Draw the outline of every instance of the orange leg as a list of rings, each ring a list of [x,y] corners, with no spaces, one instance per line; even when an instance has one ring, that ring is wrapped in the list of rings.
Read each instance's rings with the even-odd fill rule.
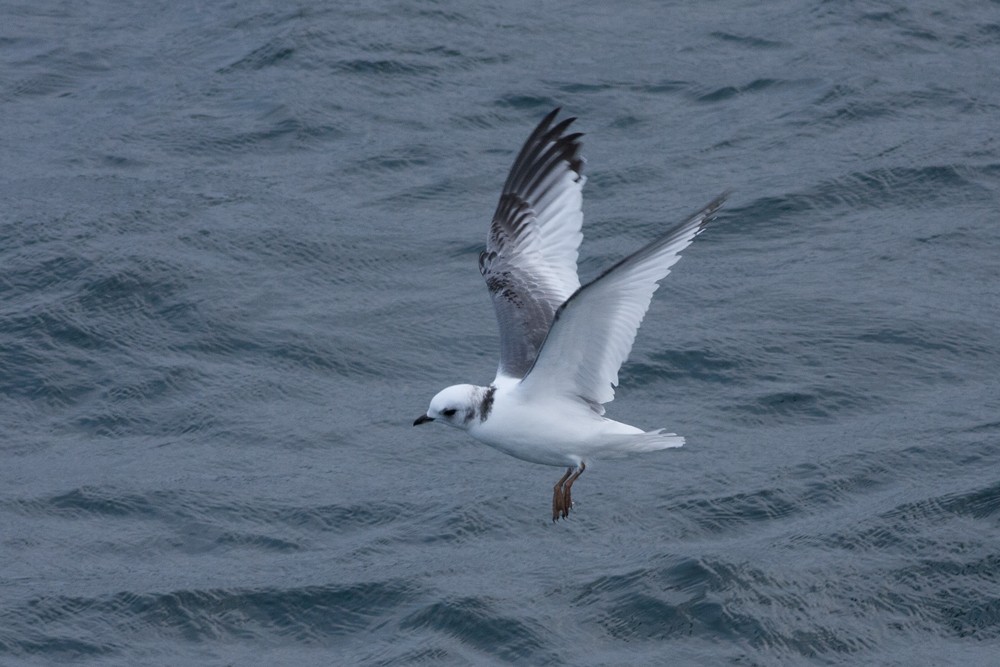
[[[579,478],[586,468],[585,464],[581,462],[579,467],[576,471],[565,483],[563,488],[564,492],[563,512],[562,517],[567,518],[572,505],[571,492],[571,488],[576,480]]]
[[[564,512],[564,508],[563,504],[564,500],[563,485],[573,472],[573,468],[568,468],[566,472],[555,485],[553,488],[552,515],[553,522],[557,521],[560,516]]]
[[[572,506],[571,489],[573,484],[586,469],[586,466],[582,461],[577,469],[568,468],[566,472],[553,488],[553,521],[563,518],[567,518]]]

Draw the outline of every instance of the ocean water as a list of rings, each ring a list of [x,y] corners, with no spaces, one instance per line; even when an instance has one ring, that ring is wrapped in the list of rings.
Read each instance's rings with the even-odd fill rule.
[[[0,665],[655,665],[997,665],[1000,652],[1000,3],[915,1],[635,2],[624,5],[552,2],[66,2],[7,0],[0,10]],[[410,427],[435,392],[452,382],[488,383],[496,367],[494,316],[475,261],[507,167],[534,124],[555,105],[578,117],[588,159],[581,274],[585,280],[727,188],[734,193],[719,219],[689,248],[653,300],[608,416],[649,428],[666,427],[687,437],[685,448],[593,464],[575,487],[576,509],[568,521],[549,522],[550,488],[562,471],[511,459],[443,426]]]

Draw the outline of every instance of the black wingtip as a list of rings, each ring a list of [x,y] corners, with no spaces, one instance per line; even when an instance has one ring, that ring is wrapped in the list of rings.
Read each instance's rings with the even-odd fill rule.
[[[702,209],[704,213],[704,219],[700,226],[702,228],[715,219],[716,215],[726,202],[732,193],[732,189],[727,189],[717,196]]]
[[[686,224],[690,224],[697,219],[701,218],[697,224],[696,231],[700,234],[707,226],[715,221],[720,210],[725,204],[732,191],[727,189],[717,196],[697,212],[688,218],[685,223],[678,224],[676,228],[681,228]],[[669,236],[668,232],[665,236]]]
[[[560,120],[553,125],[562,107],[556,107],[540,121],[523,145],[513,162],[501,192],[506,194],[520,190],[530,183],[534,177],[557,164],[564,159],[576,173],[580,174],[584,163],[580,155],[582,133],[564,134],[576,118],[571,117]]]

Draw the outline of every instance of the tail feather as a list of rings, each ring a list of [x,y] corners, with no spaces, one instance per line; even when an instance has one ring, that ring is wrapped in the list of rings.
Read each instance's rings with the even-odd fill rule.
[[[684,446],[685,441],[684,437],[659,429],[643,433],[615,435],[608,438],[604,447],[600,451],[595,453],[598,458],[611,458],[632,453],[640,453]]]

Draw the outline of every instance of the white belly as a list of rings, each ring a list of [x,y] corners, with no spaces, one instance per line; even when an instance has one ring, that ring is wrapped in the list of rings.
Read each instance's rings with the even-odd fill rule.
[[[544,405],[524,403],[499,391],[492,409],[485,421],[472,424],[468,432],[475,438],[511,456],[534,463],[556,466],[575,466],[598,452],[610,443],[608,436],[644,433],[641,429],[601,417],[580,402],[568,400],[558,401],[546,401]]]

